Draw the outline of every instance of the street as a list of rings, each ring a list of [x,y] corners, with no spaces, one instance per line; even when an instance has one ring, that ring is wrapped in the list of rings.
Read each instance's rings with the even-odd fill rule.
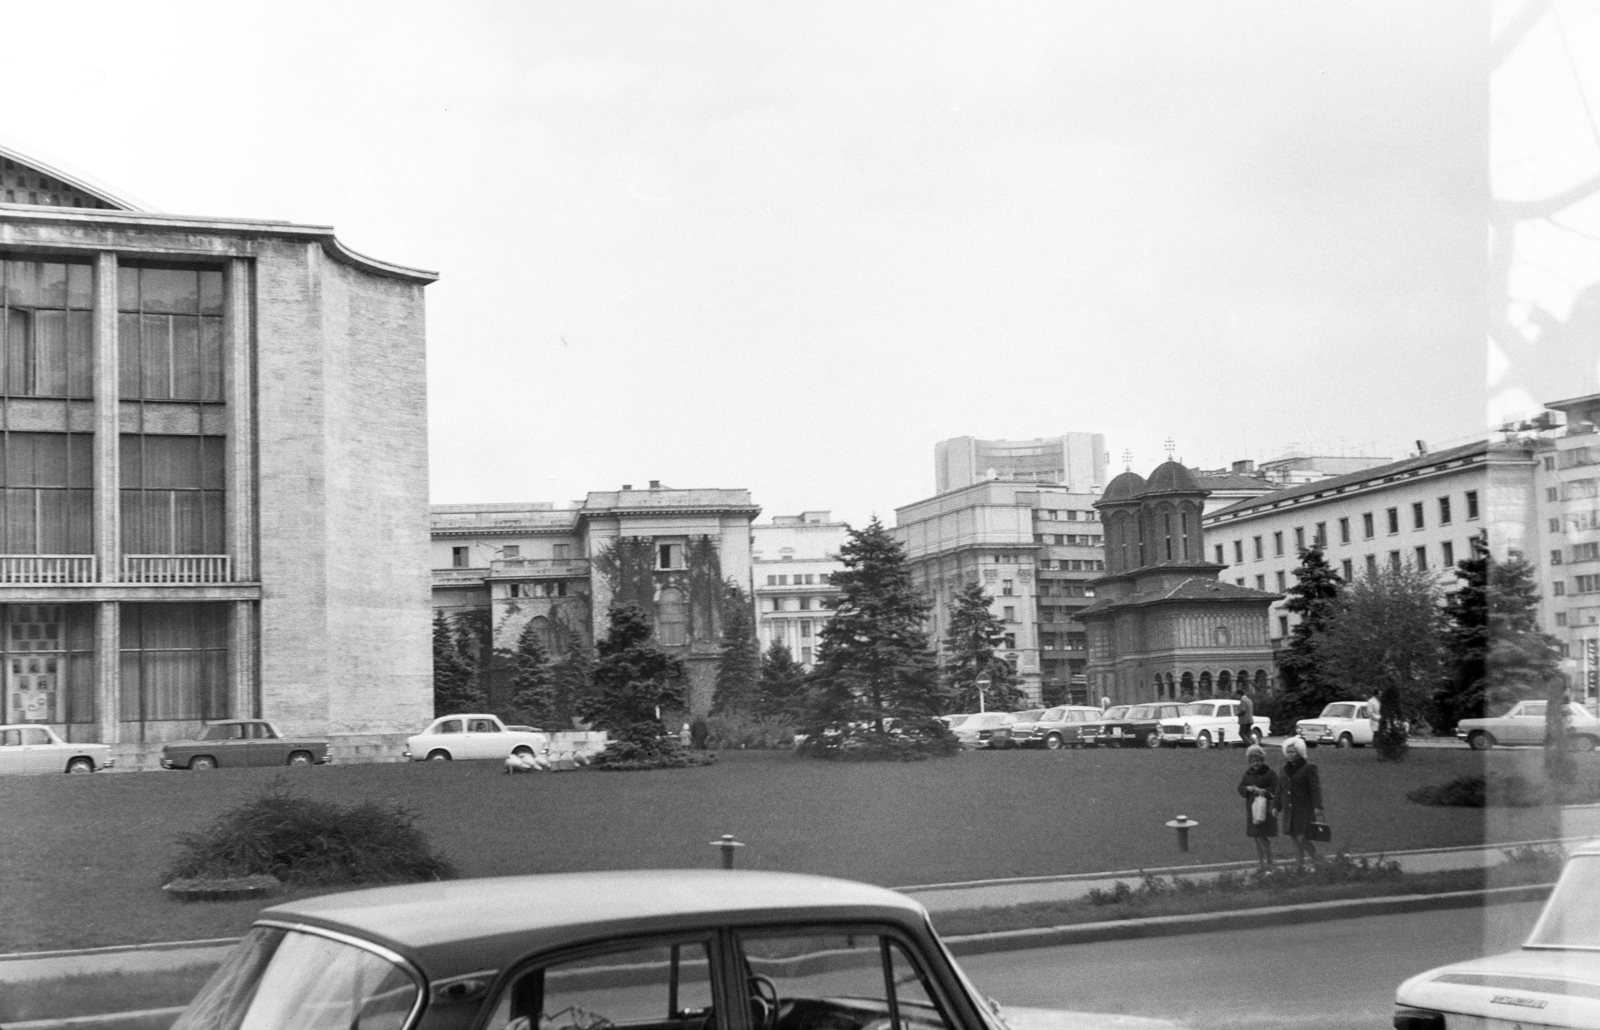
[[[1126,1014],[1172,1020],[1191,1027],[1242,1030],[1291,1027],[1312,1030],[1356,1030],[1390,1026],[1394,993],[1402,979],[1436,966],[1517,948],[1530,930],[1541,905],[1530,903],[1354,919],[1282,927],[1080,945],[966,957],[960,962],[980,989],[1006,1005]]]

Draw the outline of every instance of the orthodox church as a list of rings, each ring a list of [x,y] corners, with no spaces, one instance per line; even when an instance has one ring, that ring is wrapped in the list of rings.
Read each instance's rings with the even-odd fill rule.
[[[1268,607],[1282,595],[1220,582],[1216,575],[1226,566],[1206,560],[1201,522],[1207,492],[1190,469],[1171,459],[1156,468],[1147,480],[1130,470],[1114,478],[1095,505],[1104,526],[1106,575],[1092,582],[1097,600],[1078,614],[1087,627],[1089,652],[1087,674],[1091,696],[1117,703],[1225,696],[1246,685],[1255,694],[1274,682],[1273,652],[1268,636]]]

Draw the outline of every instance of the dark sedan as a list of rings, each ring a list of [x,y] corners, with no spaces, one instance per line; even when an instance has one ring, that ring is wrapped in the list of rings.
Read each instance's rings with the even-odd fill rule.
[[[327,763],[328,742],[325,738],[285,737],[271,723],[264,720],[229,720],[208,724],[197,739],[172,742],[163,747],[160,763],[163,768],[205,770],[221,767],[304,766]]]
[[[1154,748],[1161,746],[1160,725],[1162,720],[1179,718],[1183,706],[1174,702],[1142,704],[1131,706],[1119,717],[1114,717],[1114,710],[1108,711],[1105,719],[1101,722],[1097,739],[1100,744],[1126,747],[1139,746]]]

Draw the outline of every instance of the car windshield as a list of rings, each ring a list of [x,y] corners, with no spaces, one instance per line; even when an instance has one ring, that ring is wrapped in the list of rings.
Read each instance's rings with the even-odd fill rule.
[[[400,1030],[420,997],[418,983],[404,967],[374,951],[315,934],[258,926],[239,943],[170,1030]]]
[[[1129,719],[1146,719],[1156,717],[1157,709],[1155,706],[1143,705],[1135,706],[1128,711],[1126,717]]]
[[[1345,719],[1354,718],[1356,705],[1346,703],[1335,703],[1326,705],[1319,717],[1330,719]]]
[[[1015,720],[1018,722],[1034,722],[1039,721],[1041,716],[1045,715],[1045,710],[1041,709],[1037,710],[1031,710],[1015,713]]]
[[[1529,948],[1555,948],[1600,949],[1600,906],[1593,902],[1600,894],[1600,855],[1578,855],[1569,862],[1546,904],[1541,916],[1525,946]]]
[[[1183,716],[1202,716],[1211,714],[1211,706],[1201,703],[1190,703],[1182,706],[1179,714]]]
[[[1058,707],[1050,709],[1044,712],[1039,721],[1046,721],[1055,722],[1064,721],[1067,717],[1067,709]]]
[[[1119,706],[1108,709],[1104,714],[1102,718],[1105,720],[1112,720],[1124,718],[1129,712],[1130,706]]]
[[[955,715],[945,716],[948,726],[953,729],[962,725],[971,716],[963,714],[961,715]]]

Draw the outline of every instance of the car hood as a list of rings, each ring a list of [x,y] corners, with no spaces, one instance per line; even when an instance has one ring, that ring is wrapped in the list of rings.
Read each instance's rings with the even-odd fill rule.
[[[1011,1030],[1176,1030],[1179,1024],[1163,1020],[1129,1015],[1015,1007],[1002,1005],[1001,1018]]]
[[[1397,990],[1396,1001],[1398,1005],[1533,1024],[1563,1027],[1600,1027],[1600,951],[1524,949],[1438,968],[1404,981]]]

